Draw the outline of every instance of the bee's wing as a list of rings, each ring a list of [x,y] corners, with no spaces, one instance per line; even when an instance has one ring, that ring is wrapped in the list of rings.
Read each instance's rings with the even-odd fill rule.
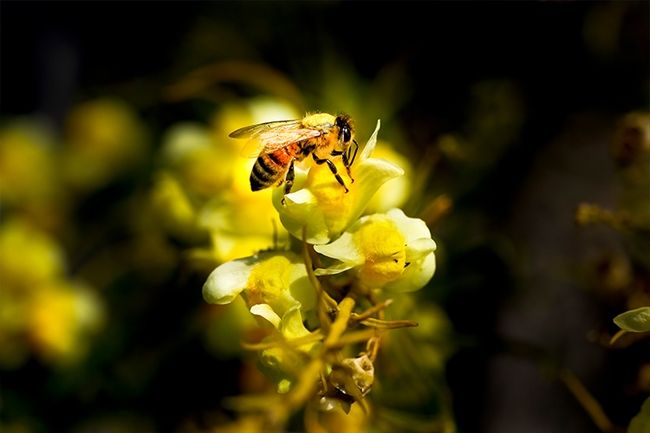
[[[269,153],[293,143],[320,136],[323,132],[317,129],[299,128],[300,121],[279,121],[245,127],[230,134],[231,137],[242,138],[250,138],[240,153],[246,157],[255,157],[262,153]]]
[[[316,129],[303,128],[297,129],[282,131],[276,129],[271,131],[266,132],[259,134],[259,139],[263,146],[262,153],[270,153],[278,149],[286,146],[290,144],[302,141],[322,135],[322,131]]]
[[[282,120],[280,121],[274,121],[257,124],[244,127],[236,130],[230,133],[228,137],[235,138],[250,138],[254,136],[258,135],[263,132],[268,131],[275,128],[286,127],[291,127],[296,128],[300,124],[300,120]]]

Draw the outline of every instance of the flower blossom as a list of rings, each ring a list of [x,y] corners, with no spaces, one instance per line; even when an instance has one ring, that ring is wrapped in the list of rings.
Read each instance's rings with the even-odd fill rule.
[[[351,168],[352,182],[346,175],[346,169],[340,157],[332,159],[348,188],[348,192],[339,184],[326,164],[319,165],[314,164],[306,171],[296,166],[295,172],[294,191],[284,196],[284,188],[275,188],[273,195],[273,203],[279,213],[282,224],[291,234],[299,239],[303,239],[303,227],[306,235],[306,242],[313,244],[325,244],[336,238],[361,215],[372,197],[379,187],[389,180],[402,175],[403,171],[400,167],[381,159],[370,157],[376,145],[380,123],[378,119],[375,131]]]
[[[338,261],[338,263],[314,271],[318,275],[329,275],[341,273],[348,270],[353,270],[361,284],[369,288],[381,288],[396,292],[408,292],[420,289],[430,280],[435,270],[435,258],[434,253],[436,246],[426,225],[422,220],[407,217],[401,209],[393,209],[384,214],[375,214],[362,217],[332,243],[325,245],[318,245],[314,247],[317,252]]]
[[[230,304],[240,295],[244,298],[251,314],[268,322],[280,333],[286,341],[306,336],[310,333],[304,326],[302,313],[311,310],[315,307],[315,293],[309,281],[304,263],[298,255],[290,252],[266,252],[252,257],[230,261],[219,266],[210,274],[203,288],[203,294],[206,301],[215,304]],[[288,391],[303,364],[305,353],[309,353],[316,344],[312,342],[298,346],[294,352],[281,347],[273,347],[263,350],[261,354],[262,365],[267,369],[270,376],[276,380],[278,391],[282,393]]]
[[[207,302],[215,304],[228,304],[241,294],[244,298],[252,314],[264,318],[276,328],[280,328],[281,322],[284,315],[291,310],[297,307],[304,311],[312,309],[315,304],[315,295],[308,278],[304,263],[298,255],[290,252],[266,252],[255,256],[239,259],[224,263],[212,271],[203,287],[203,296]]]

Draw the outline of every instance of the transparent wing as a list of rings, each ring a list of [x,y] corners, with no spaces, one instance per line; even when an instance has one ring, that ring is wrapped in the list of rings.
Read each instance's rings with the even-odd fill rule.
[[[242,155],[248,157],[255,157],[262,153],[270,153],[287,145],[320,136],[323,132],[316,129],[302,128],[298,128],[293,124],[283,124],[269,129],[258,130],[250,134],[250,138],[242,150]]]
[[[296,128],[300,124],[300,120],[294,119],[296,120],[288,120],[274,121],[257,124],[244,127],[236,130],[230,133],[228,137],[235,138],[250,138],[263,132],[268,131],[275,128],[284,127],[292,127]]]

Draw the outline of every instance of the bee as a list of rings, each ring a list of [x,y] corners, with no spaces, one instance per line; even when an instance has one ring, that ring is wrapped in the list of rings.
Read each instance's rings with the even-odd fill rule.
[[[251,191],[262,190],[275,184],[280,186],[283,182],[285,195],[291,192],[294,180],[294,163],[305,159],[310,155],[318,165],[326,163],[339,184],[348,192],[347,187],[330,157],[341,157],[351,183],[355,181],[349,172],[358,152],[358,144],[353,137],[354,132],[350,117],[345,114],[333,115],[326,113],[307,114],[303,119],[274,121],[243,127],[229,134],[230,138],[245,138],[257,143],[260,150],[250,175]]]

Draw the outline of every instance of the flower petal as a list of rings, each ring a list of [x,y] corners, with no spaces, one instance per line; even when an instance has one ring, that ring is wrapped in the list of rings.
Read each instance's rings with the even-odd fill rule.
[[[360,159],[365,159],[369,158],[372,153],[373,152],[377,142],[378,131],[379,131],[381,124],[380,119],[377,119],[376,127],[373,133],[367,142],[365,146],[360,155]]]
[[[303,239],[303,226],[305,230],[306,242],[313,244],[320,244],[329,242],[328,226],[327,227],[323,213],[319,211],[317,199],[309,189],[303,188],[289,194],[285,195],[283,188],[278,188],[274,191],[273,198],[273,203],[280,216],[280,220],[283,226],[295,237],[299,239]],[[281,202],[284,196],[284,204]]]
[[[421,238],[408,241],[406,248],[407,257],[411,257],[413,259],[421,257],[436,250],[436,245],[434,240],[430,238]]]
[[[244,290],[251,272],[252,264],[250,259],[241,259],[222,264],[212,271],[203,287],[203,297],[208,303],[219,304],[228,304]]]
[[[354,264],[340,263],[325,268],[321,268],[315,269],[314,273],[316,276],[333,275],[337,274],[342,273],[350,269],[354,268]]]
[[[316,293],[307,275],[305,264],[299,258],[298,261],[293,263],[290,273],[290,281],[289,290],[292,297],[300,303],[302,311],[307,311],[313,309],[316,305]]]
[[[425,286],[431,279],[435,271],[436,266],[435,255],[431,252],[419,260],[411,261],[404,271],[401,277],[397,280],[389,283],[384,286],[384,289],[394,292],[410,292],[418,290]],[[409,259],[408,254],[407,256],[407,262]]]
[[[389,218],[393,220],[400,229],[404,235],[408,244],[411,242],[421,238],[426,238],[431,239],[431,234],[429,229],[424,221],[420,219],[407,217],[401,209],[396,208],[390,210],[386,213]],[[435,241],[434,243],[434,250],[435,248]]]
[[[315,271],[316,275],[333,275],[356,267],[358,282],[369,286],[401,292],[413,291],[422,288],[430,279],[435,271],[435,243],[431,238],[429,229],[421,219],[407,217],[400,209],[393,209],[387,213],[368,215],[361,218],[349,227],[338,239],[327,245],[317,245],[313,248],[320,254],[339,261],[335,264]]]
[[[363,256],[360,253],[355,243],[353,235],[348,230],[336,240],[326,245],[318,245],[314,246],[315,251],[328,257],[339,260],[343,262],[358,264],[363,260]]]
[[[292,339],[302,337],[310,333],[305,327],[302,320],[302,316],[299,308],[291,308],[283,315],[280,326],[280,330],[285,338]],[[303,350],[308,350],[312,347],[314,343],[298,347]]]
[[[268,321],[277,329],[280,327],[281,319],[275,312],[270,305],[266,304],[256,304],[252,306],[251,305],[250,310],[251,314],[256,315],[262,317]]]
[[[380,187],[388,181],[392,179],[403,175],[404,171],[399,167],[385,160],[373,158],[369,158],[360,162],[353,172],[355,179],[355,183],[358,183],[360,187],[354,198],[356,206],[350,214],[355,216],[353,220],[357,218],[365,209],[369,201]]]

